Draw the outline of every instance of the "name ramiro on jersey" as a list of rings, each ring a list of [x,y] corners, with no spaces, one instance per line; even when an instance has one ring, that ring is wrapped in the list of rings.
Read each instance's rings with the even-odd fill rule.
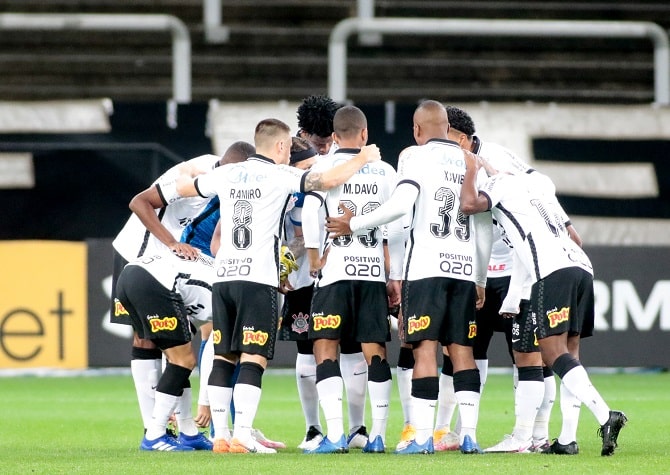
[[[378,186],[376,183],[370,184],[357,184],[345,183],[343,186],[343,192],[350,194],[378,194]]]
[[[239,189],[231,188],[229,196],[230,199],[260,199],[262,196],[261,190],[257,188],[251,189]]]

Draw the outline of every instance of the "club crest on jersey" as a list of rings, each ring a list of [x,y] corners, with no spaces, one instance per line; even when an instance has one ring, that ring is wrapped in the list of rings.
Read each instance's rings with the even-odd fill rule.
[[[260,331],[255,331],[253,327],[244,327],[243,332],[243,338],[242,345],[249,345],[256,344],[254,345],[264,346],[268,340],[268,333]]]
[[[157,316],[150,316],[149,321],[151,328],[151,333],[156,333],[162,331],[172,331],[176,329],[178,321],[176,317],[165,317],[161,318]]]
[[[213,343],[216,345],[221,343],[221,331],[219,330],[214,330],[212,334]]]
[[[548,322],[550,327],[554,328],[560,324],[569,320],[570,311],[570,307],[563,307],[560,311],[556,310],[547,313]]]
[[[298,334],[300,334],[308,332],[309,326],[309,314],[304,314],[301,312],[296,315],[295,314],[292,316],[293,320],[291,327],[292,331]]]
[[[328,328],[334,329],[340,327],[342,318],[340,315],[329,315],[317,314],[313,314],[312,317],[313,322],[314,330],[317,331]]]
[[[122,304],[116,297],[114,300],[114,316],[117,317],[125,316],[129,316],[128,312]]]
[[[407,333],[410,334],[427,329],[430,325],[431,317],[426,315],[418,317],[414,315],[408,318],[407,327]]]

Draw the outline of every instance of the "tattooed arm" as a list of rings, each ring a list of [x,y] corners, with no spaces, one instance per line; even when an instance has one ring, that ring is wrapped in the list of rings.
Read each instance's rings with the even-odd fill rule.
[[[324,172],[309,172],[305,178],[304,187],[304,192],[315,191],[324,191],[342,184],[355,174],[359,170],[368,163],[380,160],[381,158],[380,152],[377,146],[373,144],[365,146],[361,149],[361,152],[349,160]]]

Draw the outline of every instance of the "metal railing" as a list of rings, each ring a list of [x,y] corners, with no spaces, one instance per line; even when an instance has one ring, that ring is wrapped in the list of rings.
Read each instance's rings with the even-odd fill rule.
[[[70,30],[93,31],[169,31],[172,36],[172,87],[173,91],[172,98],[168,103],[167,122],[170,127],[176,127],[176,114],[177,104],[191,103],[191,43],[189,31],[183,22],[175,16],[159,14],[43,14],[5,13],[0,15],[0,30]]]
[[[349,18],[338,23],[330,33],[328,52],[328,92],[330,97],[339,102],[347,101],[347,40],[350,35],[356,33],[388,33],[400,35],[449,35],[498,37],[503,36],[530,37],[634,38],[647,38],[652,41],[654,49],[654,95],[655,103],[662,106],[670,106],[670,45],[667,32],[657,24],[650,22],[517,20],[456,19],[394,18]]]

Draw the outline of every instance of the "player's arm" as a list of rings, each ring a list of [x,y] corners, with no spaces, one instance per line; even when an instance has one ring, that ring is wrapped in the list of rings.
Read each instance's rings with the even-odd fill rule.
[[[364,146],[359,153],[349,160],[323,172],[313,171],[308,172],[305,177],[302,192],[317,191],[325,191],[331,188],[341,185],[345,182],[364,166],[368,163],[378,161],[381,159],[380,151],[375,144]]]
[[[345,207],[340,205],[343,215],[328,217],[326,226],[331,238],[351,234],[362,229],[372,228],[383,224],[390,223],[400,218],[411,211],[419,191],[418,186],[413,181],[401,181],[393,192],[389,200],[371,212],[359,216],[355,216]]]
[[[157,215],[155,210],[167,206],[163,198],[160,193],[157,185],[153,185],[139,193],[132,198],[129,204],[131,211],[136,214],[147,230],[169,248],[172,252],[181,257],[189,259],[195,259],[199,251],[188,244],[179,242],[161,223]]]
[[[216,226],[211,239],[210,246],[210,251],[213,256],[217,256],[216,255],[220,247],[221,241],[221,223],[220,218],[217,222]]]
[[[476,258],[475,281],[477,286],[484,288],[486,287],[488,268],[488,264],[490,260],[493,239],[492,234],[492,222],[491,213],[488,212],[475,214],[472,219],[475,230],[476,250]]]
[[[470,215],[490,210],[490,203],[488,198],[484,195],[480,194],[477,188],[476,183],[477,174],[480,168],[480,164],[477,156],[468,151],[463,151],[465,157],[466,167],[466,171],[461,189],[460,204],[460,211],[467,215]]]
[[[314,192],[310,192],[305,195],[302,211],[302,228],[305,250],[307,254],[310,267],[310,275],[313,277],[317,275],[319,270],[323,267],[324,262],[322,262],[320,253],[321,239],[321,231],[323,224],[319,219],[319,213],[324,200],[322,193]]]

